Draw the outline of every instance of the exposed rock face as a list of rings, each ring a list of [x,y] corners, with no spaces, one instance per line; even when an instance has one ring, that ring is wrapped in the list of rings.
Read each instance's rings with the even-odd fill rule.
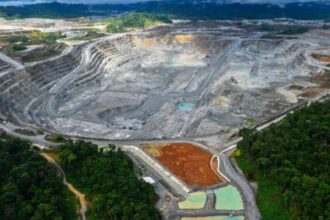
[[[307,91],[314,89],[318,93],[322,91],[315,77],[325,68],[319,62],[311,57],[312,52],[320,48],[329,47],[319,32],[312,32],[295,39],[263,39],[260,34],[239,29],[233,25],[223,29],[221,23],[212,23],[177,24],[173,26],[159,28],[136,34],[121,34],[109,36],[89,43],[73,47],[72,51],[60,57],[14,71],[5,63],[0,63],[0,71],[9,73],[0,75],[0,112],[16,123],[34,125],[64,134],[111,139],[148,139],[157,138],[200,137],[229,134],[243,126],[246,121],[257,122],[285,110],[309,97]],[[194,103],[193,108],[183,111],[178,108],[178,103]]]

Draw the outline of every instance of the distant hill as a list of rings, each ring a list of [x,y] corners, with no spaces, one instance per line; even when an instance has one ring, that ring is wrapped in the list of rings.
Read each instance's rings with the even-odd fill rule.
[[[19,5],[23,5],[41,3],[49,3],[56,2],[70,4],[87,4],[91,5],[96,4],[129,4],[142,2],[146,2],[157,1],[155,0],[92,0],[94,1],[86,0],[0,0],[0,5],[3,6],[14,5],[18,6]],[[157,0],[162,2],[187,3],[192,3],[197,4],[202,3],[206,3],[229,4],[238,3],[245,4],[280,4],[282,5],[292,3],[321,2],[330,2],[330,0]]]
[[[60,3],[38,4],[28,5],[17,7],[12,6],[4,7],[0,7],[0,17],[13,18],[29,18],[33,17],[50,18],[70,18],[92,16],[103,16],[107,17],[126,12],[144,12],[170,15],[177,18],[198,19],[262,19],[281,18],[306,19],[330,19],[330,4],[320,3],[291,3],[284,6],[267,4],[242,4],[238,3],[230,4],[203,3],[195,4],[188,2],[184,3],[164,2],[150,2],[130,4],[100,5],[64,4]]]

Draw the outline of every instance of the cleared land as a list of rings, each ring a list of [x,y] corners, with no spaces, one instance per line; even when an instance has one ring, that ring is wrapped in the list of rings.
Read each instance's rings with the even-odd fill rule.
[[[222,181],[218,176],[212,169],[210,163],[212,156],[211,154],[191,144],[183,143],[175,143],[162,146],[150,146],[144,147],[146,151],[155,157],[166,167],[187,184],[191,186],[209,186],[221,183]]]
[[[280,39],[263,37],[275,34],[269,30],[258,31],[259,25],[251,23],[256,29],[245,27],[234,22],[212,21],[173,24],[137,32],[115,34],[68,46],[57,56],[17,68],[1,57],[0,69],[0,114],[4,115],[8,121],[44,129],[54,133],[72,136],[118,140],[188,139],[203,140],[209,146],[220,150],[242,127],[256,124],[282,113],[316,96],[329,88],[329,77],[323,73],[327,63],[323,63],[313,58],[312,54],[330,55],[329,31],[312,29],[307,33],[291,35],[283,35]]]
[[[313,57],[318,60],[323,62],[330,63],[330,56],[326,55],[318,54],[313,54]]]

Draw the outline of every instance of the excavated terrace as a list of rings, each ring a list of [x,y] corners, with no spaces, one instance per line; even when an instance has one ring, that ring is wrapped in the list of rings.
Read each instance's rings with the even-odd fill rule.
[[[299,36],[295,39],[264,39],[261,32],[252,32],[234,27],[222,28],[218,25],[204,23],[198,25],[188,24],[168,26],[137,33],[116,34],[72,47],[71,51],[60,56],[22,69],[10,71],[6,63],[0,61],[0,112],[16,123],[39,127],[58,133],[69,135],[109,139],[201,138],[215,135],[219,138],[227,139],[240,128],[245,125],[263,120],[288,109],[303,100],[310,98],[310,90],[316,91],[314,95],[323,92],[315,78],[326,66],[312,57],[313,51],[330,46],[330,42],[319,33],[315,31]]]

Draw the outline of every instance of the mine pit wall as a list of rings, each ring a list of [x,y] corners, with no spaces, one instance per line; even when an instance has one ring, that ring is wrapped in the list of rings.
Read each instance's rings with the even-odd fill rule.
[[[69,88],[65,88],[65,92],[69,93],[73,89],[78,89],[76,88],[85,86],[89,83],[101,79],[106,72],[107,72],[106,68],[106,64],[110,61],[117,56],[123,56],[121,55],[131,52],[128,50],[136,46],[132,42],[132,35],[126,35],[124,36],[120,36],[114,39],[106,39],[103,41],[99,42],[93,46],[90,50],[90,59],[87,64],[85,69],[81,71],[80,75],[74,82],[70,84]]]
[[[68,62],[60,62],[66,57],[78,55],[82,52],[72,52],[68,55],[57,59],[39,64],[31,67],[27,67],[25,71],[17,71],[13,73],[14,82],[7,81],[5,85],[0,87],[0,104],[4,102],[7,107],[0,106],[0,112],[6,113],[13,121],[22,123],[35,124],[51,130],[53,116],[49,117],[44,108],[44,101],[47,97],[47,93],[52,86],[60,79],[67,75],[72,70],[72,66],[78,67],[75,58]],[[75,98],[75,93],[82,91],[88,86],[94,84],[92,88],[97,88],[97,84],[107,72],[107,66],[103,64],[107,59],[112,66],[111,61],[118,56],[125,56],[133,48],[138,49],[134,41],[135,36],[148,41],[150,38],[158,38],[158,33],[135,35],[129,34],[115,38],[110,39],[105,38],[92,47],[90,52],[90,61],[82,70],[75,80],[67,84],[59,93],[56,98],[54,108],[56,115],[60,117],[62,113],[60,109],[62,103]],[[204,118],[210,119],[219,124],[223,124],[230,127],[233,123],[238,126],[241,123],[236,116],[230,116],[224,121],[218,121],[222,116],[221,112],[213,111],[208,111]],[[210,103],[221,90],[216,90],[216,84],[214,89],[212,83],[208,90],[209,94],[196,102],[197,106],[210,105]],[[280,44],[288,41],[270,41],[262,40],[259,42],[255,40],[250,40],[254,42],[258,42],[261,52],[276,48]],[[195,138],[197,132],[197,128],[203,118],[201,117],[190,124],[186,132],[181,136]],[[294,68],[307,59],[303,54],[298,56],[294,56],[289,65]],[[210,49],[213,50],[215,46],[224,49],[234,41],[227,41],[222,39]],[[304,70],[315,72],[319,68],[310,66],[306,62]],[[256,121],[263,120],[263,117],[271,116],[272,112],[264,112],[266,114],[258,117]],[[247,53],[250,52],[248,41],[242,40],[243,49],[245,44]],[[105,121],[101,113],[95,122]],[[232,97],[237,104],[240,100],[240,96]],[[288,46],[288,50],[295,52],[294,45]],[[283,105],[279,111],[283,111],[288,108],[288,105]],[[198,41],[198,46],[203,47],[205,41]],[[190,37],[184,37],[180,40],[189,41]],[[170,39],[174,38],[175,34],[170,33]],[[108,118],[114,118],[112,113],[110,112]],[[52,74],[51,71],[58,72],[60,74]],[[6,91],[2,91],[2,87],[7,87]],[[198,98],[190,97],[193,101]],[[204,137],[203,133],[198,137]],[[132,104],[131,108],[136,108]],[[83,132],[81,136],[86,136]],[[65,116],[65,110],[62,115]],[[251,96],[247,98],[255,98]],[[210,136],[210,132],[206,135]],[[262,56],[262,53],[257,55]],[[165,136],[171,136],[171,134]]]
[[[11,65],[6,62],[5,62],[0,59],[0,73],[2,72],[9,71],[7,70],[11,69]]]
[[[23,123],[32,124],[35,122],[28,120],[26,113],[30,113],[38,108],[37,104],[41,104],[41,100],[44,94],[48,92],[51,86],[57,81],[77,67],[81,58],[81,52],[83,48],[83,45],[78,45],[71,52],[57,59],[40,63],[22,70],[18,70],[10,72],[0,77],[0,113],[8,118],[8,120],[19,124]],[[24,112],[24,109],[29,105],[34,108]]]
[[[101,84],[101,79],[108,73],[109,67],[108,65],[112,63],[110,62],[117,57],[124,56],[125,54],[129,54],[130,50],[129,49],[135,46],[132,42],[132,35],[126,35],[124,36],[120,36],[116,38],[106,39],[93,45],[89,50],[89,57],[82,66],[81,71],[76,76],[73,81],[71,81],[65,85],[62,89],[61,94],[57,97],[55,109],[57,111],[60,113],[60,105],[64,102],[66,102],[75,97],[74,95],[84,91],[86,87],[91,86],[97,90],[98,90]],[[61,112],[64,114],[66,112]]]
[[[58,58],[36,64],[32,66],[28,66],[23,70],[18,70],[10,72],[0,77],[0,114],[6,116],[8,120],[18,124],[25,124],[30,126],[41,125],[46,126],[45,129],[51,129],[50,125],[43,114],[44,109],[43,105],[51,87],[57,82],[80,65],[82,54],[86,44],[82,44],[74,47],[71,52]],[[94,83],[98,83],[105,73],[105,66],[112,57],[107,58],[105,54],[113,54],[118,57],[128,52],[130,48],[135,47],[132,41],[132,35],[126,35],[117,38],[102,41],[94,45],[91,49],[91,59],[76,79],[62,90],[60,95],[56,100],[68,99],[71,91],[80,89]],[[7,68],[6,62],[0,62],[0,68]]]
[[[14,83],[8,83],[14,88],[10,88],[9,91],[0,96],[0,102],[12,107],[9,109],[0,109],[1,112],[6,113],[9,118],[17,123],[40,124],[47,126],[52,123],[47,122],[46,115],[42,106],[49,90],[58,80],[62,78],[78,66],[78,62],[81,58],[75,57],[81,53],[82,49],[74,48],[71,53],[54,60],[44,62],[27,68],[23,71],[19,71],[13,72],[12,78],[20,78],[15,80]],[[154,35],[131,35],[129,34],[115,39],[105,40],[98,43],[91,49],[91,59],[83,72],[71,83],[61,90],[60,95],[56,97],[55,110],[59,107],[60,103],[71,98],[70,94],[73,90],[76,91],[93,83],[97,83],[102,78],[105,71],[104,64],[105,54],[112,54],[115,56],[121,56],[126,53],[136,46],[132,39],[139,36],[143,39],[149,39]],[[191,40],[192,37],[184,37],[178,40]],[[173,40],[174,36],[170,36],[168,40]],[[20,87],[24,88],[24,91],[20,91]],[[198,45],[202,47],[204,45]],[[114,57],[110,57],[109,60]],[[13,85],[15,83],[18,85]]]

